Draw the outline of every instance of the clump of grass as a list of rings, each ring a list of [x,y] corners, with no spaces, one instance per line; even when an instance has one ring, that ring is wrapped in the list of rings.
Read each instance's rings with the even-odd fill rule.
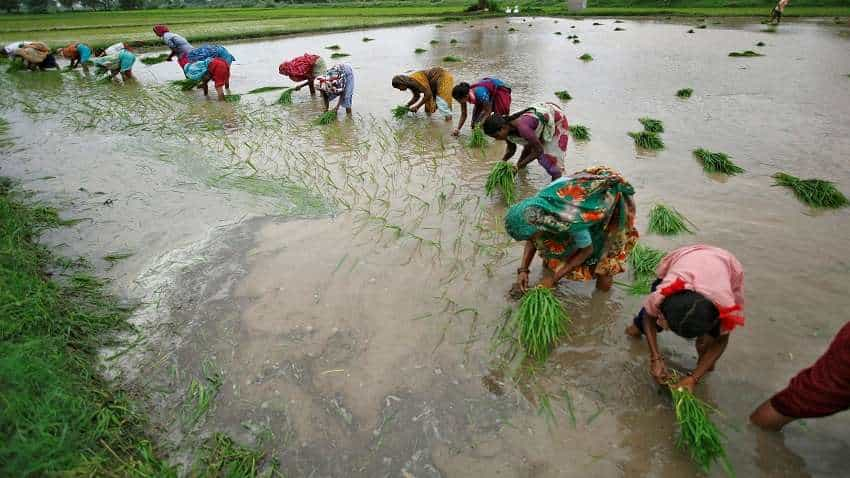
[[[135,254],[132,252],[118,252],[112,253],[107,255],[103,257],[104,260],[113,264],[133,256]]]
[[[565,90],[560,90],[562,91],[557,91],[554,93],[556,97],[564,101],[567,101],[572,99],[572,97],[569,93],[569,92]]]
[[[732,162],[726,154],[707,150],[702,147],[693,151],[693,153],[702,164],[705,171],[712,173],[720,173],[728,175],[737,175],[746,171]]]
[[[11,61],[8,66],[6,70],[7,73],[13,73],[21,71],[26,70],[26,68],[22,61]]]
[[[594,60],[593,59],[593,58],[590,54],[586,53],[584,53],[578,58],[581,60],[586,62]]]
[[[628,258],[628,262],[632,270],[633,275],[636,279],[648,276],[655,279],[655,273],[658,266],[666,254],[666,252],[642,244],[639,241],[632,250]]]
[[[283,105],[289,105],[293,103],[292,95],[293,97],[294,88],[288,88],[282,92],[278,98],[277,103]]]
[[[601,26],[604,24],[597,22],[595,22],[591,25],[594,26]]]
[[[364,37],[362,40],[362,42],[369,42],[374,41],[374,39],[369,37]]]
[[[395,118],[398,119],[402,118],[407,115],[410,111],[410,109],[405,105],[398,105],[392,109],[392,113]]]
[[[247,92],[246,94],[256,94],[274,91],[287,89],[289,87],[281,86],[265,86],[267,87],[262,87],[253,89]]]
[[[589,129],[585,126],[576,124],[569,127],[569,131],[575,140],[586,141],[591,138],[591,134]]]
[[[316,125],[327,125],[335,121],[337,117],[337,112],[333,110],[330,110],[325,112],[316,119],[315,122]]]
[[[836,188],[833,182],[817,179],[803,179],[781,172],[772,175],[776,181],[775,185],[782,186],[790,188],[798,199],[806,204],[816,208],[839,208],[847,206],[850,202],[844,194]]]
[[[683,233],[693,233],[688,224],[694,225],[679,212],[674,208],[661,204],[657,204],[650,210],[649,217],[648,232],[663,235],[677,235]]]
[[[429,51],[426,49],[420,48],[416,48],[414,51],[414,53],[419,54]]]
[[[713,464],[719,462],[728,476],[735,476],[722,443],[724,436],[717,428],[708,416],[712,409],[686,389],[670,385],[679,431],[676,446],[683,450],[687,450],[691,458],[704,473],[708,473]]]
[[[181,80],[174,80],[169,83],[173,85],[177,86],[183,91],[188,91],[193,89],[197,87],[200,83],[194,80],[186,78]]]
[[[241,95],[239,94],[229,94],[224,97],[226,102],[239,102],[241,99]]]
[[[440,43],[440,41],[438,40],[432,40],[429,42],[431,45],[435,45]]]
[[[566,335],[570,319],[564,308],[554,295],[551,289],[544,287],[536,287],[531,289],[524,295],[516,312],[516,316],[520,329],[520,343],[524,348],[527,355],[538,361],[545,361],[551,352],[552,347],[562,336]]]
[[[661,150],[665,148],[662,138],[656,133],[644,131],[639,132],[629,132],[628,135],[632,137],[637,146],[649,150]]]
[[[735,52],[731,52],[727,55],[730,57],[757,57],[764,56],[764,55],[751,50],[745,50],[747,51]]]
[[[472,148],[484,148],[487,144],[486,136],[483,131],[480,125],[474,127],[468,143],[468,146]]]
[[[332,60],[333,59],[341,58],[350,56],[350,54],[337,52],[335,53],[334,53],[330,56]]]
[[[689,88],[684,88],[677,91],[676,94],[677,97],[685,99],[691,97],[693,92],[693,89]]]
[[[757,48],[758,47],[763,47],[767,45],[764,42],[760,41],[756,43]]]
[[[332,50],[339,50],[342,48],[337,44],[333,44],[335,45],[326,46],[325,49]]]
[[[455,44],[458,43],[458,40],[455,39],[451,39],[449,43],[451,44]]]
[[[490,197],[497,188],[501,193],[507,204],[513,204],[516,199],[516,186],[515,182],[516,172],[516,167],[512,164],[506,161],[498,161],[491,170],[485,184],[485,194]]]
[[[613,31],[617,32],[621,31],[625,31],[625,29],[620,27],[615,27]]]
[[[169,55],[170,54],[165,53],[155,56],[151,56],[145,57],[140,59],[141,62],[147,65],[152,65],[164,62],[168,59]]]
[[[459,57],[450,55],[443,57],[442,61],[445,62],[460,62],[464,61]]]
[[[204,445],[197,461],[193,464],[191,476],[200,476],[255,477],[260,475],[260,469],[264,456],[263,451],[251,449],[238,445],[229,437],[222,433],[215,433]],[[273,472],[268,476],[274,476]]]
[[[643,117],[638,120],[644,127],[644,130],[648,132],[655,133],[663,133],[664,129],[662,121],[655,119],[647,117]]]

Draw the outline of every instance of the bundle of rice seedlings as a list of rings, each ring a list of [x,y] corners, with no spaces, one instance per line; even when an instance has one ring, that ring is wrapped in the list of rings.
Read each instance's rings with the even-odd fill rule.
[[[370,42],[374,40],[374,39],[369,37],[365,37],[361,40],[364,42]]]
[[[578,58],[581,60],[586,62],[594,60],[593,59],[593,58],[590,54],[586,53],[584,53]]]
[[[555,35],[562,35],[562,32],[558,31],[554,32]]]
[[[763,47],[767,45],[763,42],[760,41],[756,43],[757,48],[758,47]]]
[[[620,27],[618,27],[614,28],[614,31],[617,32],[621,31],[625,31],[625,29]]]
[[[649,217],[648,232],[663,235],[677,235],[685,232],[689,233],[693,233],[688,224],[694,225],[679,212],[675,209],[662,204],[657,204],[650,210]]]
[[[281,86],[265,86],[267,87],[262,87],[253,89],[247,92],[246,94],[256,94],[274,91],[287,89],[289,87]]]
[[[847,206],[850,202],[844,194],[836,188],[832,182],[818,179],[801,179],[782,172],[778,172],[772,176],[776,181],[775,185],[787,187],[791,189],[799,200],[815,208],[838,208]]]
[[[325,49],[332,50],[340,50],[341,48],[339,45],[335,44],[334,45],[326,46]]]
[[[394,117],[398,119],[403,117],[407,115],[410,111],[410,109],[405,105],[398,105],[392,109],[392,113]]]
[[[199,82],[187,78],[180,80],[174,80],[169,83],[173,85],[178,87],[183,91],[187,91],[191,90],[195,88],[199,85]]]
[[[333,59],[341,58],[350,56],[350,55],[346,53],[342,53],[336,52],[338,53],[334,53],[330,56],[332,60]]]
[[[454,44],[458,43],[458,40],[454,39],[451,39],[450,42],[450,44]]]
[[[327,125],[335,121],[337,117],[337,113],[333,110],[329,110],[324,113],[315,120],[315,125]]]
[[[26,70],[26,68],[23,63],[22,61],[11,61],[8,66],[6,70],[7,73],[12,73],[21,71]]]
[[[449,55],[444,57],[443,57],[442,61],[445,62],[462,62],[463,60],[459,57]]]
[[[698,26],[697,25],[697,29],[706,29],[708,25],[702,24]]]
[[[166,61],[169,56],[167,53],[163,53],[156,56],[152,56],[141,58],[141,62],[147,65],[151,65],[161,63]]]
[[[693,153],[702,164],[705,171],[713,173],[720,173],[728,175],[737,175],[746,171],[732,162],[726,154],[707,150],[702,147],[693,151]]]
[[[512,164],[506,161],[498,161],[491,170],[485,184],[485,194],[490,197],[497,188],[501,193],[507,204],[513,204],[516,199],[516,187],[515,183],[516,167]]]
[[[596,26],[600,26],[604,24],[597,22],[595,22],[591,25]]]
[[[754,57],[765,56],[761,54],[750,50],[745,50],[747,51],[737,52],[731,52],[727,55],[730,57]]]
[[[515,28],[511,27],[508,30],[508,32],[516,32],[517,30]]]
[[[728,476],[735,476],[721,440],[725,438],[708,416],[713,410],[687,390],[671,384],[670,386],[679,432],[677,440],[677,447],[683,450],[687,450],[691,458],[704,473],[708,473],[712,465],[719,462]]]
[[[474,127],[467,146],[474,148],[484,148],[487,144],[486,136],[483,131],[479,124],[478,126]]]
[[[657,133],[663,133],[664,129],[662,121],[647,117],[643,117],[638,120],[644,127],[644,130],[648,132]]]
[[[590,139],[591,135],[589,129],[585,126],[576,124],[569,127],[569,131],[571,136],[576,140],[585,141]]]
[[[621,24],[625,22],[621,20],[620,20],[615,20],[614,23],[617,24]]]
[[[577,38],[576,37],[573,41],[573,44],[579,44],[580,42],[581,41]]]
[[[549,288],[541,287],[536,287],[531,289],[524,295],[516,312],[516,316],[520,329],[520,342],[524,348],[527,355],[538,361],[544,361],[548,357],[555,342],[567,333],[567,328],[570,323],[570,319],[565,310]]]
[[[421,48],[416,48],[414,51],[414,53],[419,54],[423,53],[428,51],[428,50]]]
[[[658,134],[653,132],[642,131],[640,132],[629,132],[628,135],[632,137],[637,146],[649,150],[659,150],[664,149],[664,142]]]
[[[432,45],[438,44],[441,42],[438,40],[431,40],[429,43]]]
[[[696,32],[692,29],[691,29],[686,32],[690,34],[692,34]]]
[[[563,101],[567,101],[572,99],[571,95],[565,90],[560,90],[562,91],[557,91],[553,94]]]
[[[693,92],[693,89],[689,88],[683,88],[685,89],[681,89],[676,92],[676,96],[680,98],[690,98]]]
[[[632,250],[628,258],[629,265],[635,278],[640,278],[648,276],[654,279],[656,269],[667,252],[661,250],[655,249],[638,242]]]
[[[228,94],[230,95],[225,95],[224,98],[226,102],[238,102],[242,99],[240,94]]]
[[[278,99],[277,103],[283,105],[287,105],[292,104],[292,96],[295,88],[288,88],[282,92]]]

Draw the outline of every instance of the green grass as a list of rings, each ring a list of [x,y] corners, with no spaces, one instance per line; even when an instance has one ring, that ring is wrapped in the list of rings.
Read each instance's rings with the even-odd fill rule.
[[[241,101],[241,95],[237,94],[229,94],[224,96],[226,102],[237,102]]]
[[[649,217],[648,232],[663,235],[677,235],[683,233],[693,233],[688,224],[694,225],[679,212],[675,209],[662,204],[655,204],[649,212]]]
[[[569,127],[570,134],[575,140],[584,141],[590,140],[591,136],[590,130],[585,126],[576,124]]]
[[[829,208],[834,209],[847,206],[850,202],[844,194],[839,190],[835,186],[833,182],[817,179],[803,179],[781,172],[772,175],[775,180],[775,185],[786,187],[791,189],[799,200],[808,205],[817,208]]]
[[[569,93],[569,92],[565,90],[560,90],[562,91],[557,91],[553,94],[557,97],[563,101],[567,101],[572,99],[572,97]]]
[[[204,445],[198,458],[193,465],[191,476],[204,477],[225,477],[230,478],[253,477],[259,476],[264,455],[262,451],[255,450],[240,446],[225,434],[215,433]],[[274,463],[267,471],[269,477],[278,476],[284,476],[275,472],[277,467]]]
[[[661,150],[665,148],[662,138],[656,133],[644,131],[638,132],[629,132],[628,135],[632,137],[635,143],[635,145],[641,148],[649,150]]]
[[[168,52],[154,56],[150,56],[144,57],[139,60],[146,65],[152,65],[160,63],[165,62],[169,56]]]
[[[442,58],[443,63],[444,62],[463,62],[462,58],[455,56],[449,55]]]
[[[747,51],[735,52],[731,52],[727,55],[730,57],[757,57],[764,56],[764,55],[751,50],[745,50]]]
[[[593,58],[590,54],[586,53],[585,53],[578,57],[578,58],[583,61],[588,62],[593,60]],[[578,40],[575,40],[574,43],[578,43]]]
[[[314,124],[319,125],[327,125],[332,123],[336,121],[337,117],[337,113],[333,110],[329,110],[322,114],[315,120]]]
[[[559,339],[567,334],[567,329],[571,321],[566,311],[550,289],[543,287],[534,287],[527,292],[521,300],[515,316],[520,328],[520,342],[529,357],[541,362],[546,360],[551,352],[553,346]]]
[[[714,152],[701,148],[693,151],[694,156],[701,162],[705,171],[712,173],[719,173],[729,175],[736,175],[745,172],[744,169],[734,164],[725,153]]]
[[[638,120],[643,126],[645,131],[653,133],[664,133],[664,127],[662,121],[646,117],[643,117]]]
[[[485,184],[485,192],[487,196],[491,196],[495,190],[499,190],[508,205],[513,204],[516,200],[516,167],[512,164],[506,161],[497,161],[494,165],[489,174]]]
[[[722,442],[725,437],[717,428],[708,416],[712,410],[709,406],[697,398],[690,392],[683,388],[677,388],[671,384],[670,388],[674,405],[679,432],[677,440],[677,447],[688,452],[691,458],[703,473],[708,473],[714,463],[720,463],[722,467],[728,476],[735,476]]]
[[[487,145],[487,141],[486,136],[481,128],[480,124],[479,126],[474,127],[468,143],[468,147],[473,148],[483,148]]]
[[[676,96],[680,98],[686,99],[691,97],[693,93],[693,89],[689,88],[685,88],[681,89],[676,92]]]

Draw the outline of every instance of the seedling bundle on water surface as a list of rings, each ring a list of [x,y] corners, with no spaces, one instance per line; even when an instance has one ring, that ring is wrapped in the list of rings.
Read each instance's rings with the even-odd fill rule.
[[[287,105],[292,104],[292,96],[295,88],[288,88],[282,92],[278,99],[277,104]]]
[[[640,132],[629,132],[628,135],[632,137],[636,145],[647,150],[659,150],[664,149],[664,142],[658,134],[653,132],[642,131]]]
[[[726,154],[717,152],[712,152],[702,148],[693,151],[693,153],[702,164],[705,171],[713,173],[720,173],[728,175],[737,175],[746,171],[732,162]]]
[[[350,56],[350,54],[336,52],[331,55],[331,59],[336,59]]]
[[[315,125],[327,125],[335,121],[337,117],[337,112],[333,110],[329,110],[324,113],[315,120]]]
[[[683,450],[687,450],[691,458],[703,473],[708,473],[713,464],[719,462],[728,476],[735,476],[722,442],[725,437],[717,428],[711,420],[708,414],[714,410],[697,398],[689,391],[671,384],[670,388],[676,415],[676,420],[679,427],[679,433],[676,446]]]
[[[370,42],[374,40],[374,39],[369,37],[365,37],[361,40],[364,42]]]
[[[557,91],[553,94],[563,101],[567,101],[572,99],[572,97],[569,93],[569,92],[565,90],[560,90],[562,91]]]
[[[398,119],[402,118],[410,112],[410,110],[407,106],[403,105],[398,105],[392,109],[392,113],[394,117]]]
[[[677,235],[683,233],[694,233],[687,224],[694,225],[690,221],[675,209],[662,204],[656,204],[650,211],[648,229],[650,233],[654,233],[662,235]]]
[[[186,78],[181,80],[174,80],[169,83],[173,85],[178,87],[183,91],[188,91],[193,89],[197,87],[200,83],[194,80]]]
[[[449,56],[445,56],[442,60],[442,61],[447,62],[462,62],[463,60],[459,57],[458,57],[450,55]]]
[[[839,208],[847,206],[850,202],[844,194],[836,188],[832,182],[818,179],[801,179],[782,172],[772,175],[776,181],[775,185],[782,186],[790,188],[798,199],[806,204],[816,208]]]
[[[474,148],[484,148],[487,144],[486,136],[481,128],[480,124],[479,126],[474,127],[467,146]]]
[[[693,89],[689,88],[683,88],[685,89],[681,89],[676,92],[676,96],[683,99],[692,97]]]
[[[583,61],[588,62],[593,60],[593,58],[590,54],[586,53],[584,53],[578,58]]]
[[[730,57],[758,57],[763,56],[765,55],[749,50],[745,50],[747,51],[737,52],[731,52],[727,55]]]
[[[418,54],[423,53],[429,51],[426,49],[420,48],[416,48],[414,51],[414,53]]]
[[[562,337],[567,334],[567,328],[571,321],[564,308],[554,295],[551,289],[544,287],[536,287],[529,290],[523,297],[517,310],[516,317],[520,330],[520,343],[524,348],[527,355],[538,361],[545,361],[551,352],[552,346]]]
[[[237,94],[232,94],[228,95],[225,95],[225,101],[230,102],[239,102],[241,99],[241,95]]]
[[[590,139],[591,135],[589,130],[586,126],[575,124],[577,125],[570,126],[569,129],[570,135],[576,140],[585,141]]]
[[[282,86],[267,86],[265,87],[261,87],[253,89],[247,92],[246,94],[256,94],[268,92],[272,91],[283,90],[288,89],[288,87]]]
[[[324,48],[331,50],[340,50],[341,48],[339,45],[335,44],[333,45],[327,46]]]
[[[170,54],[163,53],[163,54],[141,58],[141,62],[147,65],[151,65],[160,63],[165,62],[168,58]]]
[[[655,133],[663,133],[664,131],[663,123],[659,120],[654,119],[646,117],[643,117],[638,120],[644,127],[644,131]]]
[[[489,175],[485,184],[485,192],[489,197],[497,189],[501,192],[507,204],[513,204],[516,199],[516,167],[512,164],[506,161],[498,161],[491,170]]]
[[[631,295],[646,295],[650,293],[652,283],[656,278],[655,272],[660,262],[666,254],[666,252],[645,246],[641,243],[637,243],[629,255],[628,262],[632,271],[633,283],[614,282],[618,285],[626,288],[627,292]]]

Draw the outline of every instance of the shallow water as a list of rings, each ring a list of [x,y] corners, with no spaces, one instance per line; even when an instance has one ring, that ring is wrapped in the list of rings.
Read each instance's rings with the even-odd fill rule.
[[[437,64],[444,55],[461,56],[465,62],[446,65],[463,81],[494,73],[513,85],[515,109],[540,100],[557,101],[552,92],[565,89],[575,98],[564,105],[571,123],[588,125],[593,139],[569,144],[567,171],[603,163],[620,171],[634,184],[641,232],[652,202],[676,207],[699,227],[693,236],[641,238],[651,246],[667,249],[698,241],[732,250],[747,268],[747,326],[736,333],[718,368],[699,388],[699,395],[723,411],[730,458],[739,476],[840,476],[848,460],[850,415],[794,423],[780,436],[758,433],[745,423],[749,412],[820,355],[847,315],[848,211],[812,212],[771,182],[774,171],[830,179],[850,192],[850,171],[844,157],[850,149],[848,29],[820,22],[787,23],[771,34],[761,24],[725,20],[687,35],[692,25],[652,21],[534,19],[382,29],[228,45],[238,60],[231,83],[234,93],[289,83],[276,73],[281,59],[339,43],[358,76],[354,118],[324,129],[310,126],[322,106],[303,91],[289,108],[271,105],[278,92],[243,96],[239,105],[217,104],[156,85],[181,76],[175,64],[136,67],[141,87],[115,88],[76,81],[73,75],[1,77],[18,95],[3,100],[17,145],[3,156],[0,173],[25,179],[24,186],[63,206],[68,216],[90,219],[46,238],[69,254],[89,257],[125,293],[144,302],[136,319],[143,331],[130,352],[106,363],[121,363],[121,378],[147,392],[157,428],[183,461],[206,432],[227,431],[247,445],[258,441],[290,476],[694,476],[695,468],[676,446],[672,409],[649,379],[646,347],[621,333],[640,303],[622,292],[596,293],[590,284],[563,283],[558,291],[574,319],[571,333],[543,367],[511,360],[491,340],[513,302],[506,298],[522,248],[503,233],[501,200],[483,196],[484,178],[503,145],[472,152],[448,134],[452,126],[437,119],[390,120],[389,109],[409,98],[388,86],[393,74]],[[197,424],[187,423],[187,385],[218,369],[224,380],[213,410]],[[728,153],[748,173],[726,180],[706,175],[690,153],[699,146]],[[636,150],[626,132],[639,130],[643,115],[664,120],[666,149],[655,154]],[[674,366],[692,367],[696,356],[689,343],[663,335],[662,348]],[[545,173],[534,163],[519,178],[523,197],[546,183]],[[764,57],[732,59],[727,52],[751,49],[762,40]],[[99,257],[123,250],[135,255],[113,265]],[[689,101],[675,98],[676,89],[694,88]],[[596,59],[585,64],[576,58],[587,51]],[[564,37],[579,34],[578,46]]]

